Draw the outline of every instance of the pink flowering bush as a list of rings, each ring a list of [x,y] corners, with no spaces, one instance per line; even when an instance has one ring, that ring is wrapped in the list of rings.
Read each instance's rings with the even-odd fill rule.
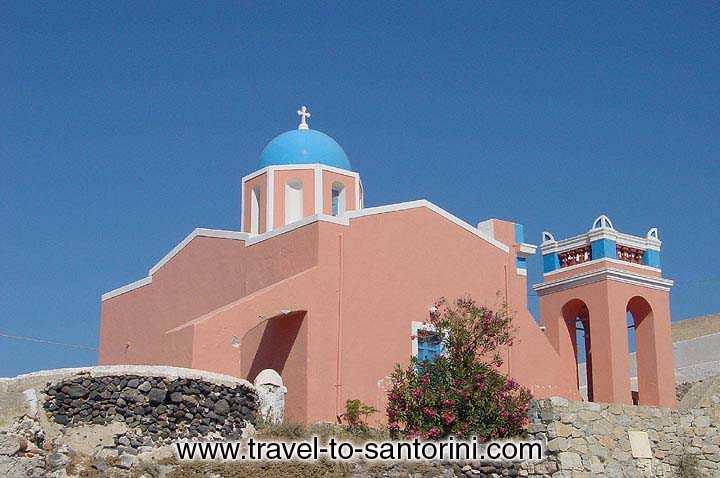
[[[395,436],[437,439],[449,436],[464,437],[477,436],[481,441],[522,435],[526,424],[528,407],[531,396],[529,391],[497,370],[503,363],[500,353],[501,347],[512,346],[513,337],[512,318],[505,307],[498,311],[478,306],[470,298],[461,298],[450,306],[443,298],[437,302],[429,322],[443,345],[443,354],[430,361],[421,362],[413,357],[407,369],[397,365],[392,377],[387,410],[390,431]]]

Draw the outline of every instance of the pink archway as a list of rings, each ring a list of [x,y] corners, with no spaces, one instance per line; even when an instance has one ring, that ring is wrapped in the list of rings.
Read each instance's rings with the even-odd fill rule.
[[[658,373],[659,364],[657,358],[658,358],[653,311],[649,302],[641,296],[635,296],[628,301],[626,309],[632,317],[632,324],[635,330],[638,391],[638,403],[643,404],[657,404],[659,400]]]
[[[575,360],[575,366],[578,390],[580,389],[580,346],[582,345],[585,351],[585,381],[587,388],[587,397],[588,401],[593,401],[594,395],[593,389],[592,368],[592,354],[590,324],[590,316],[588,307],[586,303],[579,299],[573,299],[566,303],[561,310],[566,327],[563,333],[567,333],[565,340],[571,341]],[[584,343],[578,343],[579,338]]]

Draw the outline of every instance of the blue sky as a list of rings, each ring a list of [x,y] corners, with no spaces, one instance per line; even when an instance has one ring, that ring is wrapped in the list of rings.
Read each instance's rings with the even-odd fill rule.
[[[585,3],[574,2],[527,6],[480,2],[323,2],[272,3],[79,2],[5,2],[0,13],[0,302],[0,332],[96,346],[101,293],[136,280],[195,227],[239,229],[239,180],[255,169],[261,148],[276,135],[297,125],[296,107],[306,103],[312,112],[311,126],[336,137],[363,178],[368,206],[426,198],[473,224],[492,216],[525,223],[526,238],[538,244],[541,230],[550,230],[559,238],[586,231],[596,216],[606,212],[619,230],[640,235],[657,225],[663,242],[663,274],[678,281],[671,295],[674,320],[720,311],[720,273],[717,268],[720,170],[720,10],[716,2]],[[0,338],[0,375],[95,363],[95,352]],[[540,259],[529,260],[531,283],[540,280]]]

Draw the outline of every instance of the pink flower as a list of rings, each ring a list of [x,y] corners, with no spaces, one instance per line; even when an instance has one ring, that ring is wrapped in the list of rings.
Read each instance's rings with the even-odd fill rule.
[[[443,421],[445,425],[449,425],[453,423],[456,419],[456,417],[452,414],[451,413],[446,411],[442,415]]]
[[[426,408],[423,408],[423,413],[428,416],[432,417],[436,417],[437,415],[437,413],[432,409],[428,407],[424,407]]]
[[[438,428],[434,427],[428,432],[427,436],[430,438],[436,438],[440,436],[441,435],[441,431]]]

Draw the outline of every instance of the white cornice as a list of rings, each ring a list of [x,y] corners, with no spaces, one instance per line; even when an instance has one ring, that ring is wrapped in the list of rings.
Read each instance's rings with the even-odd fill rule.
[[[616,242],[617,244],[646,250],[655,250],[659,251],[661,247],[661,241],[653,238],[644,238],[619,232],[613,229],[607,228],[601,228],[588,231],[587,233],[557,241],[546,241],[541,246],[541,253],[543,254],[564,252],[569,250],[588,245],[592,242],[602,239],[608,239]]]
[[[274,207],[275,191],[274,168],[268,168],[266,179],[267,179],[266,198],[266,222],[265,229],[269,230],[274,228]]]
[[[608,280],[642,286],[657,290],[668,291],[673,286],[674,282],[670,279],[650,277],[629,272],[621,269],[607,268],[568,278],[555,281],[542,283],[533,285],[533,288],[540,297],[549,293],[562,291],[589,284],[595,283],[604,280]]]
[[[510,250],[508,246],[501,242],[493,238],[488,236],[469,224],[429,201],[425,200],[417,200],[392,205],[369,208],[348,212],[347,217],[360,217],[370,215],[416,208],[425,207],[438,214],[496,247],[506,253]]]
[[[282,170],[313,170],[317,168],[327,171],[349,176],[358,179],[359,177],[359,173],[352,171],[326,165],[319,163],[310,163],[306,164],[276,165],[264,167],[241,178],[243,183],[256,177],[266,172]]]
[[[323,211],[323,190],[322,169],[317,166],[314,169],[314,175],[315,209],[315,214],[321,214]]]
[[[104,293],[101,297],[101,302],[106,300],[120,295],[131,290],[133,290],[151,283],[152,281],[152,277],[148,276],[132,283],[123,286],[108,292]]]
[[[613,258],[601,258],[557,269],[543,274],[544,277],[552,276],[557,274],[574,270],[588,266],[596,265],[602,263],[603,261],[615,264],[628,265],[638,269],[651,271],[660,273],[661,269],[646,265],[633,263]]]
[[[350,211],[340,216],[334,216],[323,214],[318,214],[306,217],[300,220],[270,231],[255,235],[243,232],[197,228],[175,247],[150,269],[147,277],[109,292],[102,295],[102,301],[151,283],[153,274],[177,254],[196,237],[212,237],[246,241],[244,245],[249,246],[315,222],[325,222],[348,226],[351,219],[378,214],[389,213],[418,208],[425,207],[436,213],[508,254],[510,250],[508,246],[490,237],[445,210],[426,200],[418,200],[401,203]]]
[[[520,257],[526,258],[530,256],[536,254],[537,246],[532,244],[526,243],[519,243],[518,246],[518,250],[517,255]]]
[[[251,235],[247,233],[236,231],[220,230],[200,228],[196,228],[184,239],[150,269],[147,275],[151,276],[171,259],[196,237],[208,237],[229,239],[238,240],[247,240]]]

